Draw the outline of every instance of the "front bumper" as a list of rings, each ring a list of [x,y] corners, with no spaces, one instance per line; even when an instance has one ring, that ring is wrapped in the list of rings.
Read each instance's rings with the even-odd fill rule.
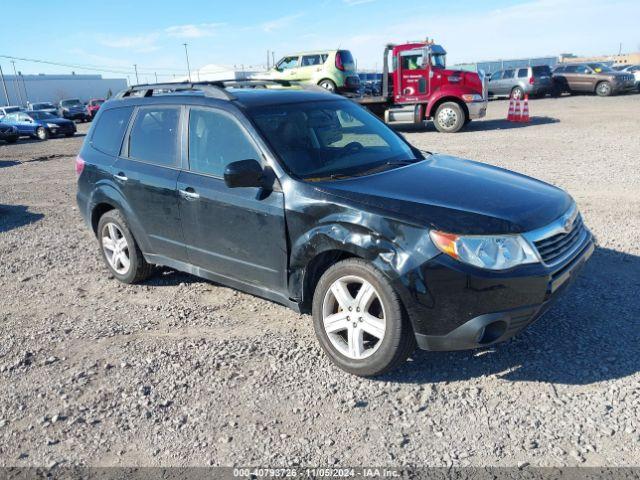
[[[488,104],[488,100],[486,99],[474,102],[465,103],[467,107],[469,114],[469,119],[479,119],[485,117],[487,109]]]
[[[549,265],[542,263],[523,265],[504,272],[483,270],[459,262],[444,254],[440,254],[397,279],[394,285],[402,300],[411,322],[420,348],[428,350],[459,350],[476,348],[507,340],[543,315],[559,296],[574,280],[595,249],[594,239],[586,227],[582,238],[560,263]]]
[[[635,81],[626,81],[628,82],[624,82],[612,83],[612,92],[615,93],[619,93],[630,92],[636,89],[637,85]]]
[[[63,118],[71,120],[85,120],[89,118],[88,114],[85,112],[64,112],[63,114]]]

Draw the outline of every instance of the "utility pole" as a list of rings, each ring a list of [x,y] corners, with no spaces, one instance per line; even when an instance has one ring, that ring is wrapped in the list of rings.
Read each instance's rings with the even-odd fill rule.
[[[5,81],[5,80],[2,69],[0,64],[0,80],[2,84],[7,107],[9,104],[10,106],[10,101],[9,99],[7,87]]]
[[[155,78],[155,82],[158,83],[158,79],[157,72],[154,72]]]
[[[620,42],[619,47],[619,51],[618,55],[621,55],[622,51],[622,42]]]
[[[275,67],[275,52],[273,51],[271,51],[272,61],[272,66]]]
[[[23,72],[18,72],[19,74],[19,76],[22,80],[23,87],[25,95],[25,99],[27,104],[29,103],[29,99],[26,87],[24,76],[22,73]]]
[[[270,52],[271,51],[267,50],[267,70],[271,69],[270,68]]]
[[[14,76],[14,83],[16,88],[17,96],[19,100],[19,103],[22,107],[23,103],[22,95],[19,88],[19,87],[17,71],[15,65],[15,61],[11,60],[12,66],[13,64]]]
[[[136,84],[139,84],[138,72],[137,68],[137,64],[134,64],[134,67],[136,79]]]
[[[187,45],[189,44],[185,43],[184,44],[186,61],[187,65],[189,82],[191,82],[191,75],[189,61]]]

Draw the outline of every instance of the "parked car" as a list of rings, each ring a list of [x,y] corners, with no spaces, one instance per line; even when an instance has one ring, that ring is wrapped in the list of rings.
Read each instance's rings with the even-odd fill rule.
[[[0,121],[0,141],[4,141],[8,143],[15,143],[19,139],[19,135],[18,131],[16,127],[12,125],[3,123],[4,122]]]
[[[543,66],[538,66],[519,68],[501,70],[492,74],[488,83],[488,91],[490,96],[503,96],[512,97],[516,99],[522,99],[526,93],[530,96],[542,96],[553,93],[553,85],[551,68],[545,65]]]
[[[3,107],[0,107],[0,120],[10,113],[22,111],[23,109],[22,107],[18,106],[7,106]]]
[[[626,65],[618,71],[625,73],[633,74],[634,78],[635,86],[639,93],[640,91],[640,65]]]
[[[273,79],[297,81],[321,86],[331,92],[357,92],[360,85],[360,79],[356,73],[354,60],[349,50],[323,50],[319,51],[291,54],[285,56],[276,63],[275,67],[268,72],[266,76]]]
[[[574,93],[579,92],[595,93],[600,96],[607,96],[632,91],[635,87],[635,81],[634,77],[631,73],[623,72],[619,72],[601,63],[575,63],[560,65],[553,71],[553,78],[558,90]]]
[[[542,315],[573,280],[594,250],[594,242],[571,196],[562,190],[541,181],[489,165],[418,150],[372,114],[350,100],[326,93],[287,89],[219,88],[212,85],[186,85],[172,95],[165,85],[133,87],[102,106],[76,160],[78,206],[83,218],[97,237],[99,250],[111,275],[125,283],[143,282],[158,264],[181,270],[311,313],[318,341],[332,361],[348,372],[364,376],[377,375],[403,362],[416,346],[429,350],[458,350],[485,346],[510,338]]]
[[[82,122],[90,120],[90,117],[86,110],[85,105],[78,99],[66,99],[60,101],[58,107],[58,116],[65,119],[74,120],[78,120]]]
[[[86,110],[91,119],[93,120],[93,119],[99,110],[101,106],[105,101],[104,99],[90,99],[88,103],[87,102]]]
[[[27,107],[27,111],[44,111],[53,115],[57,117],[57,107],[53,103],[49,102],[41,102],[37,103],[29,103]]]
[[[74,122],[66,119],[59,118],[47,112],[41,111],[26,111],[8,114],[2,121],[2,122],[16,127],[20,136],[27,136],[45,140],[52,136],[63,135],[69,137],[74,135],[76,131],[76,127]]]

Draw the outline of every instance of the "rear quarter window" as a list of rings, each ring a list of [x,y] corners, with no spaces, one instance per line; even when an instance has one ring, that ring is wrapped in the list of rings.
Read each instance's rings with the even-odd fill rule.
[[[528,73],[528,68],[518,69],[518,78],[526,78],[529,76]]]
[[[98,150],[106,154],[114,156],[119,155],[125,131],[128,125],[133,108],[131,107],[124,107],[122,108],[115,108],[108,110],[102,112],[95,125],[91,140],[91,145]]]

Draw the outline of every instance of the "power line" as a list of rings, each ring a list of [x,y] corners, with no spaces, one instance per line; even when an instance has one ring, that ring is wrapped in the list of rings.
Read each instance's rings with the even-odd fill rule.
[[[75,64],[58,62],[47,60],[13,56],[7,55],[0,55],[0,58],[5,58],[14,61],[18,60],[19,61],[35,63],[84,70],[121,74],[125,75],[134,73],[132,70],[121,67],[108,65],[104,66],[81,64]],[[138,71],[146,73],[154,73],[158,71],[166,71],[166,73],[159,73],[158,76],[171,76],[174,74],[181,74],[183,73],[176,70],[165,68],[148,67],[142,68],[141,66]]]

